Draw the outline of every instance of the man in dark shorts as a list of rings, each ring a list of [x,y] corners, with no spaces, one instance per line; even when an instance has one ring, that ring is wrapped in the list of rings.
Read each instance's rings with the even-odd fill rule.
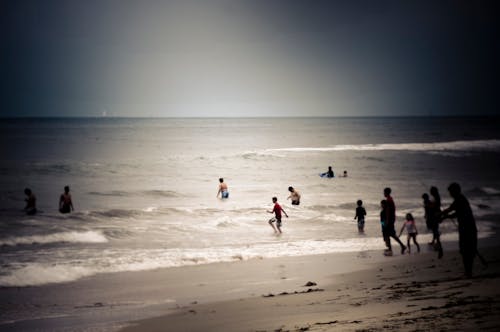
[[[271,213],[275,213],[275,217],[270,219],[269,222],[270,226],[274,229],[275,233],[282,233],[281,228],[281,220],[282,216],[281,212],[283,212],[287,218],[289,218],[287,214],[277,202],[277,198],[273,196],[272,200],[274,204],[273,210],[269,211],[266,212]],[[276,221],[277,228],[272,224]]]
[[[459,249],[462,256],[466,277],[472,277],[473,262],[475,257],[477,254],[477,229],[475,220],[469,203],[466,197],[462,194],[460,185],[457,183],[453,183],[447,188],[454,201],[450,206],[442,212],[442,219],[449,218],[457,218],[458,223],[459,243]]]
[[[386,229],[386,233],[388,240],[388,246],[390,251],[392,252],[392,248],[390,242],[391,237],[399,243],[401,247],[401,254],[404,254],[406,247],[400,240],[396,233],[395,229],[396,213],[396,209],[394,201],[391,195],[391,188],[384,188],[384,194],[387,206],[386,211],[386,220],[387,224]]]
[[[291,204],[294,205],[299,205],[300,203],[300,199],[301,195],[300,194],[297,190],[290,186],[288,189],[290,193],[290,194],[287,199],[291,199]]]

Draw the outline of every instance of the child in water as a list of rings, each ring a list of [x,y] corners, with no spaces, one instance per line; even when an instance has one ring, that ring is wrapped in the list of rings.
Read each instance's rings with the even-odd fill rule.
[[[283,212],[287,218],[289,218],[287,214],[277,202],[277,197],[273,197],[272,200],[274,204],[273,210],[269,211],[266,212],[271,213],[275,213],[275,217],[270,219],[269,222],[270,226],[274,229],[275,233],[282,233],[281,228],[281,220],[282,216],[281,212]],[[272,224],[276,221],[276,224],[277,228]]]
[[[357,219],[358,228],[358,232],[361,233],[365,232],[364,231],[364,227],[365,221],[366,211],[362,205],[363,204],[362,200],[358,200],[357,203],[356,213],[354,218],[355,220]]]
[[[406,216],[406,220],[401,229],[399,236],[401,236],[405,227],[406,227],[407,233],[408,233],[407,237],[407,241],[408,253],[411,253],[410,245],[410,241],[412,238],[417,248],[417,251],[420,252],[420,247],[416,239],[418,233],[417,230],[416,226],[415,221],[411,213],[407,213]]]

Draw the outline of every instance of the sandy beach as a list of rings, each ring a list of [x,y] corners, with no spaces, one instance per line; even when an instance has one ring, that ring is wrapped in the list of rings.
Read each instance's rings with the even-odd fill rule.
[[[380,251],[371,251],[266,259],[189,266],[149,271],[103,274],[67,283],[42,286],[0,289],[3,300],[1,308],[3,318],[0,331],[120,331],[125,332],[148,331],[381,331],[386,329],[409,331],[440,330],[456,331],[497,330],[500,326],[500,250],[493,239],[485,239],[480,250],[489,263],[487,268],[476,258],[473,279],[464,279],[462,263],[454,242],[445,243],[445,258],[438,260],[435,253],[426,244],[422,245],[422,252],[402,255],[398,252],[392,257],[384,257]],[[36,311],[37,318],[30,316]],[[15,318],[5,321],[6,316]]]
[[[438,260],[433,252],[391,257],[380,260],[375,252],[345,255],[341,259],[330,256],[297,258],[272,262],[255,262],[241,266],[234,264],[233,269],[248,273],[251,268],[262,272],[262,285],[253,296],[226,301],[209,302],[195,301],[163,316],[134,322],[121,332],[150,331],[379,331],[385,330],[410,331],[446,330],[455,331],[497,330],[500,326],[500,272],[500,252],[496,246],[480,250],[489,263],[487,268],[476,259],[475,266],[475,276],[471,279],[464,278],[461,258],[457,251],[448,251],[442,260]],[[334,273],[354,266],[348,263],[366,261],[365,269],[346,273]],[[215,275],[204,274],[208,285]],[[242,287],[246,287],[248,279],[242,278]],[[228,288],[235,285],[228,279]],[[201,286],[193,287],[193,293]]]

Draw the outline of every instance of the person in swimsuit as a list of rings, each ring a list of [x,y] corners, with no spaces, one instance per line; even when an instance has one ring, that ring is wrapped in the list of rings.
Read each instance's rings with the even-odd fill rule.
[[[290,191],[290,195],[286,198],[289,199],[291,199],[291,204],[294,205],[298,205],[300,204],[300,200],[301,196],[299,192],[291,186],[287,189]]]
[[[64,193],[60,195],[59,206],[59,212],[62,213],[70,213],[74,208],[73,206],[71,194],[69,193],[70,189],[69,186],[65,186],[64,189]]]
[[[281,228],[281,220],[282,216],[281,212],[283,212],[287,218],[289,218],[287,214],[278,203],[277,201],[277,197],[273,197],[272,200],[274,204],[273,210],[269,211],[266,212],[271,213],[275,213],[275,217],[270,219],[269,222],[270,226],[274,229],[275,233],[282,233]],[[272,224],[276,222],[277,227],[276,227]]]
[[[218,198],[220,194],[222,199],[226,199],[229,197],[229,193],[227,184],[224,182],[223,178],[220,178],[219,180],[220,184],[219,185],[219,189],[217,195]]]
[[[36,214],[37,211],[36,206],[36,198],[35,196],[29,188],[25,188],[24,192],[27,197],[25,200],[26,201],[26,205],[24,209],[27,215],[32,215]]]

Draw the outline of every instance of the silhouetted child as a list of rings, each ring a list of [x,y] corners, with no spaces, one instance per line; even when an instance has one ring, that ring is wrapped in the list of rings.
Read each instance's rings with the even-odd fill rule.
[[[402,234],[404,229],[406,228],[408,234],[407,237],[407,241],[408,253],[411,253],[410,240],[413,239],[413,241],[417,247],[417,251],[420,252],[420,247],[416,239],[418,233],[417,230],[416,226],[415,221],[411,213],[407,213],[406,216],[406,220],[402,227],[399,236],[400,238]]]
[[[274,229],[275,233],[282,233],[281,228],[281,220],[282,216],[281,212],[283,212],[287,218],[289,218],[287,214],[277,202],[277,198],[273,196],[272,200],[274,204],[273,210],[269,211],[266,212],[271,213],[275,213],[275,217],[270,219],[269,222],[270,226]],[[276,222],[276,224],[277,228],[276,228],[273,223]]]
[[[354,218],[355,220],[357,219],[358,228],[358,232],[361,233],[365,232],[364,231],[364,227],[365,221],[366,211],[362,205],[363,204],[362,200],[358,200],[357,203],[357,207],[355,213],[356,213]]]

